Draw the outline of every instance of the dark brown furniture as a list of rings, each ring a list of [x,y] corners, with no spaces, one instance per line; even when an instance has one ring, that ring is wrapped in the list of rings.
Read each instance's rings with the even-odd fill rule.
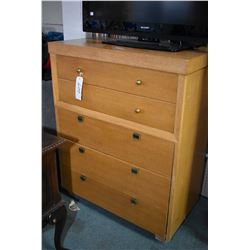
[[[42,134],[42,223],[43,227],[49,223],[51,224],[55,224],[55,231],[54,238],[55,248],[58,250],[66,250],[61,245],[61,237],[63,229],[65,224],[66,218],[66,209],[63,201],[59,192],[58,185],[57,169],[56,158],[56,149],[66,141],[63,139],[47,133],[43,131]]]

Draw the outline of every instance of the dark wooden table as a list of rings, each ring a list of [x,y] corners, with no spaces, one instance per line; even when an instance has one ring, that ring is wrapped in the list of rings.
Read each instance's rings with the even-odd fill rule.
[[[58,184],[57,168],[56,159],[56,149],[66,141],[62,138],[60,138],[43,131],[42,134],[42,225],[43,227],[48,224],[54,224],[55,226],[54,242],[56,250],[67,250],[61,246],[61,237],[66,220],[67,213],[64,201],[62,200],[61,195],[59,191]]]

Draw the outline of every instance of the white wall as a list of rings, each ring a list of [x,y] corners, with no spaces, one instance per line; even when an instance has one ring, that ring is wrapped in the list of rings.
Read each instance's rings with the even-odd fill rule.
[[[63,26],[64,40],[66,40],[77,39],[86,37],[86,33],[82,31],[82,2],[80,1],[63,1],[62,4],[62,10]]]
[[[63,28],[62,9],[62,2],[60,1],[42,1],[42,31],[45,33],[49,32],[47,31],[52,31],[63,32]]]

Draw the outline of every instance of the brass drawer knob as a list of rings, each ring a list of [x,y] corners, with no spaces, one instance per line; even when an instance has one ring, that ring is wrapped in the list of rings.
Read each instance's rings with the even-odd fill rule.
[[[138,204],[138,200],[135,198],[131,198],[130,201],[132,205],[137,205]]]
[[[143,111],[139,108],[137,108],[133,111],[136,113],[141,113]]]
[[[134,167],[131,168],[131,173],[134,174],[138,174],[139,170],[138,168]]]
[[[79,147],[79,152],[83,154],[85,152],[85,148],[81,147]]]
[[[133,135],[133,139],[136,140],[140,140],[141,136],[139,133],[134,132]]]
[[[142,81],[140,80],[136,80],[136,85],[141,85],[142,83]]]
[[[78,122],[82,123],[84,121],[84,117],[80,115],[78,115],[77,118]]]
[[[77,68],[76,72],[77,72],[79,76],[83,77],[83,73],[81,69],[82,68]]]
[[[80,177],[81,181],[84,181],[88,178],[86,176],[82,175]]]

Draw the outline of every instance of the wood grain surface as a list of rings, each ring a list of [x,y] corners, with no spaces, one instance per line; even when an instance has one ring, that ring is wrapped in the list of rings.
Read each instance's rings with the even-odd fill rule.
[[[178,75],[154,70],[145,69],[137,67],[132,67],[124,65],[97,61],[75,57],[63,56],[57,55],[57,62],[58,78],[75,81],[77,74],[76,70],[80,68],[84,78],[84,83],[91,85],[94,85],[133,94],[175,103],[176,101],[177,87]],[[138,80],[142,81],[139,85],[135,82]]]
[[[169,196],[170,182],[169,178],[164,177],[155,173],[126,162],[79,144],[70,143],[63,145],[60,150],[60,161],[63,165],[71,167],[69,169],[80,172],[98,182],[104,184],[121,192],[123,192],[131,196],[134,196],[148,204],[162,209],[167,210],[167,201]]]
[[[59,100],[70,104],[77,105],[81,107],[118,117],[156,128],[168,131],[172,133],[174,129],[175,113],[175,104],[170,103],[148,98],[125,93],[96,86],[85,84],[83,84],[82,95],[82,100],[75,99],[75,82],[66,80],[59,79],[58,82],[59,96]],[[137,114],[138,108],[140,112]]]
[[[106,122],[85,116],[83,117],[84,121],[82,122],[78,122],[78,114],[61,108],[56,108],[58,113],[58,118],[60,126],[59,130],[59,134],[63,137],[70,139],[70,140],[108,154],[135,165],[155,172],[156,173],[169,177],[171,174],[173,161],[174,145],[172,142],[144,134],[140,132],[128,129]],[[134,139],[135,133],[140,135],[140,140]]]
[[[132,197],[123,193],[117,191],[105,185],[98,183],[87,176],[84,182],[80,178],[83,174],[75,171],[71,171],[63,166],[62,169],[62,182],[64,187],[70,192],[96,204],[121,217],[155,234],[161,235],[163,238],[166,230],[166,223],[165,212],[160,209],[148,205],[141,200],[136,197]],[[137,204],[131,204],[131,197],[137,200]]]
[[[188,51],[172,52],[160,51],[141,49],[132,48],[102,44],[101,41],[97,41],[90,39],[77,39],[79,40],[74,40],[54,42],[49,42],[48,46],[49,48],[49,53],[60,55],[76,57],[105,62],[126,65],[130,66],[162,71],[171,73],[184,74],[189,74],[207,66],[207,62],[208,58],[206,53],[198,51],[186,50]]]

